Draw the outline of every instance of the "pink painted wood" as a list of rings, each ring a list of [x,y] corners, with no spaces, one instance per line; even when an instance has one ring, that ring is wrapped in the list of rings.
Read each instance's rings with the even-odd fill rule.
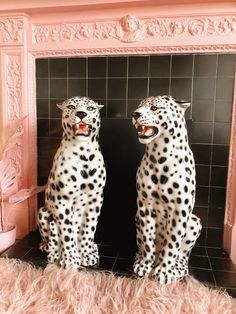
[[[223,52],[225,53],[236,52],[236,1],[214,0],[197,1],[185,0],[83,0],[53,0],[44,2],[37,0],[9,0],[1,2],[0,9],[0,100],[1,126],[9,124],[13,120],[25,114],[29,115],[25,128],[25,133],[16,156],[12,161],[18,164],[21,174],[21,187],[31,186],[37,182],[36,122],[35,85],[35,59],[39,57],[86,55],[152,54],[173,53]],[[236,264],[236,203],[235,199],[236,187],[236,157],[235,153],[236,137],[235,133],[236,121],[236,104],[234,100],[234,107],[230,151],[229,174],[227,193],[224,245]],[[17,206],[10,221],[17,224],[19,238],[34,228],[37,208],[35,197]]]

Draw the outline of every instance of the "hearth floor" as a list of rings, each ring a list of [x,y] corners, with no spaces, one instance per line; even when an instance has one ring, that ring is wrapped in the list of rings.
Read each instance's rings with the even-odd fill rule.
[[[236,298],[236,265],[234,265],[225,251],[219,248],[203,247],[197,246],[193,248],[189,261],[190,274],[198,280],[211,286],[225,288],[230,295]],[[100,243],[99,245],[100,261],[98,269],[101,270],[108,270],[121,275],[129,276],[133,275],[132,271],[132,267],[134,256],[134,251],[124,247],[121,249],[116,249],[115,247],[108,244]],[[47,262],[44,254],[42,254],[38,247],[39,247],[40,237],[38,231],[33,231],[23,239],[18,241],[1,255],[1,257],[17,258],[27,262],[33,263],[36,266],[40,266],[45,267]]]

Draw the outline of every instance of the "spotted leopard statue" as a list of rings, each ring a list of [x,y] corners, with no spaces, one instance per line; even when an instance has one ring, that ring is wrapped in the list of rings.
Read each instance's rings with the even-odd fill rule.
[[[47,253],[47,258],[50,263],[55,263],[62,267],[66,268],[70,267],[79,268],[82,266],[93,266],[99,262],[98,248],[94,241],[94,236],[96,229],[98,219],[103,201],[103,191],[106,179],[106,172],[103,159],[98,141],[100,122],[100,115],[99,110],[103,106],[86,97],[73,97],[58,105],[62,112],[62,120],[63,134],[60,146],[55,154],[51,171],[48,180],[45,196],[45,203],[44,207],[40,208],[38,215],[38,223],[42,241],[40,246],[41,250]]]
[[[188,275],[188,260],[191,250],[200,234],[201,228],[200,220],[192,213],[195,200],[195,165],[193,155],[188,143],[186,124],[184,114],[190,103],[178,100],[170,96],[158,96],[145,98],[133,113],[132,122],[138,130],[138,138],[141,143],[146,145],[146,150],[137,172],[136,183],[138,196],[137,201],[136,225],[138,250],[133,267],[135,273],[139,276],[146,276],[154,278],[161,284],[169,283]]]

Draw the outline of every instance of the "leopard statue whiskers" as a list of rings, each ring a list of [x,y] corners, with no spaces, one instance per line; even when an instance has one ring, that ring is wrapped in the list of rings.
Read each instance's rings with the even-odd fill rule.
[[[97,246],[94,242],[94,236],[96,229],[98,219],[103,201],[103,191],[106,179],[106,172],[103,158],[98,141],[99,130],[100,126],[100,115],[99,111],[102,106],[87,97],[73,97],[58,105],[62,112],[62,118],[63,134],[60,146],[55,154],[51,171],[48,180],[45,196],[45,206],[39,209],[38,220],[39,229],[42,239],[40,246],[41,250],[47,253],[47,258],[50,263],[55,263],[65,268],[69,267],[78,268],[82,266],[91,266],[97,264],[99,260],[98,250]]]
[[[170,96],[158,96],[156,97],[149,97],[141,101],[139,107],[134,111],[132,121],[134,125],[138,130],[138,137],[140,142],[146,145],[146,150],[137,172],[136,183],[138,197],[137,202],[136,225],[138,250],[133,267],[135,273],[139,276],[146,276],[155,278],[159,283],[169,283],[188,274],[188,260],[191,250],[200,234],[201,228],[200,220],[192,213],[195,200],[195,165],[193,155],[188,143],[186,124],[184,114],[190,103],[179,101]]]

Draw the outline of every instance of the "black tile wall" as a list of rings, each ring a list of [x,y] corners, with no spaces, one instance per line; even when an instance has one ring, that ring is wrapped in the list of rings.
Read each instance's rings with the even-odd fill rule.
[[[61,110],[55,105],[67,98],[78,95],[87,95],[105,106],[101,111],[102,119],[102,125],[100,135],[100,141],[108,172],[104,203],[97,234],[106,242],[115,242],[123,248],[124,242],[129,247],[134,245],[135,239],[134,217],[136,205],[135,174],[145,146],[138,143],[136,133],[131,123],[131,115],[141,99],[153,95],[171,94],[176,97],[191,101],[192,106],[186,113],[190,141],[195,158],[197,186],[195,212],[202,219],[203,229],[197,244],[218,247],[222,246],[222,241],[227,172],[231,126],[231,115],[233,98],[235,54],[198,54],[196,55],[174,55],[85,57],[36,59],[38,138],[38,176],[40,185],[45,183],[51,166],[53,156],[60,142],[61,130]]]

